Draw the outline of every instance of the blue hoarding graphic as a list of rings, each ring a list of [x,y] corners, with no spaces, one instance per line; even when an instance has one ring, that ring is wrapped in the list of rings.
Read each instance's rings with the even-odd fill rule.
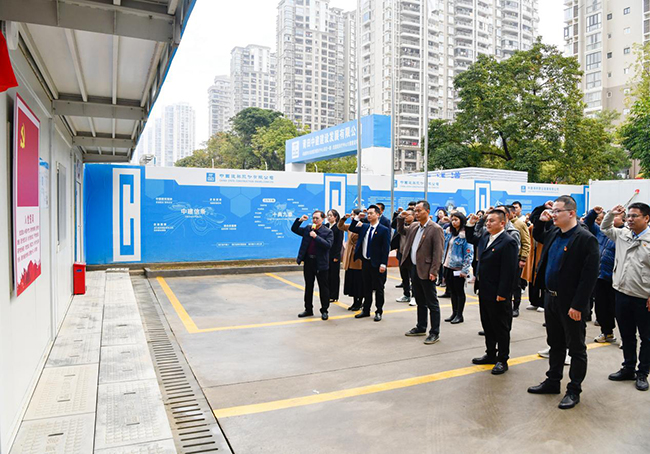
[[[280,258],[294,258],[301,240],[289,230],[295,219],[316,210],[337,209],[341,214],[351,211],[357,204],[356,176],[304,173],[249,171],[216,169],[148,168],[87,163],[84,175],[85,233],[86,256],[88,264],[182,262]],[[529,185],[523,190],[519,182],[507,185],[468,180],[434,180],[429,181],[429,201],[433,207],[457,208],[467,213],[496,204],[521,200],[525,212],[570,188],[579,205],[579,213],[584,209],[585,192],[582,187],[561,187],[550,185]],[[390,210],[390,179],[386,177],[372,177],[363,186],[363,206],[382,201]],[[396,208],[422,198],[422,185],[416,181],[399,181],[395,189]]]

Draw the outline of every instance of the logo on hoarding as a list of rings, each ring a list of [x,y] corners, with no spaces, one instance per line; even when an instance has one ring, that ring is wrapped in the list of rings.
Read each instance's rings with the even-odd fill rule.
[[[214,173],[207,173],[206,177],[206,181],[209,182],[215,182],[216,180],[216,174]]]
[[[114,168],[113,173],[113,262],[136,262],[141,260],[141,169],[134,169]]]
[[[292,155],[292,159],[296,159],[299,157],[300,153],[299,148],[300,144],[298,140],[294,141],[291,146]]]
[[[527,188],[526,185],[522,185],[521,187],[521,191],[522,193],[526,193]]]

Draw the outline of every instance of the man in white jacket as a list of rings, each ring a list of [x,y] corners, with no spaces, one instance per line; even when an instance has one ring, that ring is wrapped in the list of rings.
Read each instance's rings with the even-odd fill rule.
[[[643,391],[649,390],[647,378],[650,370],[650,208],[646,203],[634,203],[628,206],[626,228],[614,228],[613,223],[615,217],[624,213],[626,209],[619,204],[605,215],[600,227],[602,232],[616,243],[616,248],[613,278],[613,286],[616,291],[616,316],[623,344],[624,361],[619,371],[608,376],[613,381],[635,380],[637,389]],[[638,329],[640,340],[640,348],[638,356],[638,367],[635,374],[637,363],[637,346],[636,333]]]

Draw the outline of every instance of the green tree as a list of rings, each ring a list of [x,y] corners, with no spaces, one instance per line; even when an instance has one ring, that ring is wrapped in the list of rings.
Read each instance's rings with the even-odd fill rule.
[[[307,164],[307,172],[334,173],[355,173],[357,168],[357,158],[355,154],[354,156],[348,156],[339,158],[335,158]]]
[[[282,113],[276,111],[254,107],[250,107],[241,111],[231,118],[232,129],[234,133],[242,139],[243,143],[247,146],[251,145],[252,139],[259,129],[270,126],[277,117],[282,117]]]
[[[530,50],[517,52],[508,59],[498,62],[494,57],[481,55],[475,64],[455,78],[454,85],[460,96],[459,109],[456,124],[465,131],[468,142],[484,159],[483,163],[495,167],[526,171],[533,181],[539,180],[542,163],[556,160],[563,144],[563,131],[568,130],[567,122],[582,116],[582,94],[578,87],[582,75],[577,59],[565,57],[553,46],[543,44],[538,40]]]
[[[174,166],[183,167],[221,168],[242,169],[254,169],[259,168],[260,162],[259,158],[252,151],[250,147],[246,147],[241,138],[233,134],[220,132],[210,138],[203,149],[195,150],[193,154],[176,162]]]
[[[482,156],[478,153],[476,149],[466,144],[463,137],[464,132],[456,123],[445,120],[435,119],[430,122],[428,131],[429,137],[429,169],[448,169],[475,166],[480,166],[482,163]]]
[[[284,170],[285,160],[285,141],[305,134],[309,131],[305,128],[299,130],[291,120],[283,117],[276,117],[269,126],[259,128],[252,138],[251,144],[253,153],[259,159],[261,168],[268,170]]]

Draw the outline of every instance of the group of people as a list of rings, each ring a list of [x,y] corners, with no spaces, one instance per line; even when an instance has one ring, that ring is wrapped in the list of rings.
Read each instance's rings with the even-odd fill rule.
[[[354,298],[349,310],[358,310],[356,318],[370,317],[374,295],[376,322],[382,321],[389,252],[396,249],[404,295],[396,301],[417,305],[417,323],[405,336],[426,336],[424,344],[434,344],[440,340],[441,315],[436,285],[445,283],[445,295],[451,298],[452,314],[444,320],[453,324],[463,323],[466,283],[471,274],[479,301],[480,316],[486,348],[484,355],[471,361],[476,365],[492,365],[492,374],[499,375],[508,371],[512,322],[518,314],[524,287],[529,289],[530,308],[544,312],[548,349],[539,353],[549,356],[549,368],[544,381],[527,389],[532,394],[559,394],[564,365],[570,356],[569,384],[559,407],[563,409],[573,408],[579,402],[587,367],[586,324],[594,307],[601,333],[595,342],[613,342],[616,321],[620,332],[624,359],[621,369],[608,377],[614,381],[633,380],[638,390],[647,391],[650,364],[650,207],[644,203],[633,203],[626,207],[618,205],[606,213],[602,207],[595,207],[583,218],[578,217],[576,201],[571,196],[562,196],[522,215],[522,204],[518,202],[467,215],[459,211],[438,211],[436,221],[432,220],[430,204],[425,200],[411,203],[393,214],[392,222],[383,215],[385,207],[378,203],[342,216],[334,210],[313,212],[312,223],[302,227],[308,216],[296,219],[291,230],[302,237],[297,262],[304,263],[305,307],[299,317],[313,316],[314,280],[319,284],[322,320],[327,320],[330,302],[338,300],[341,261],[345,271],[344,294]],[[637,351],[637,330],[641,349]]]

